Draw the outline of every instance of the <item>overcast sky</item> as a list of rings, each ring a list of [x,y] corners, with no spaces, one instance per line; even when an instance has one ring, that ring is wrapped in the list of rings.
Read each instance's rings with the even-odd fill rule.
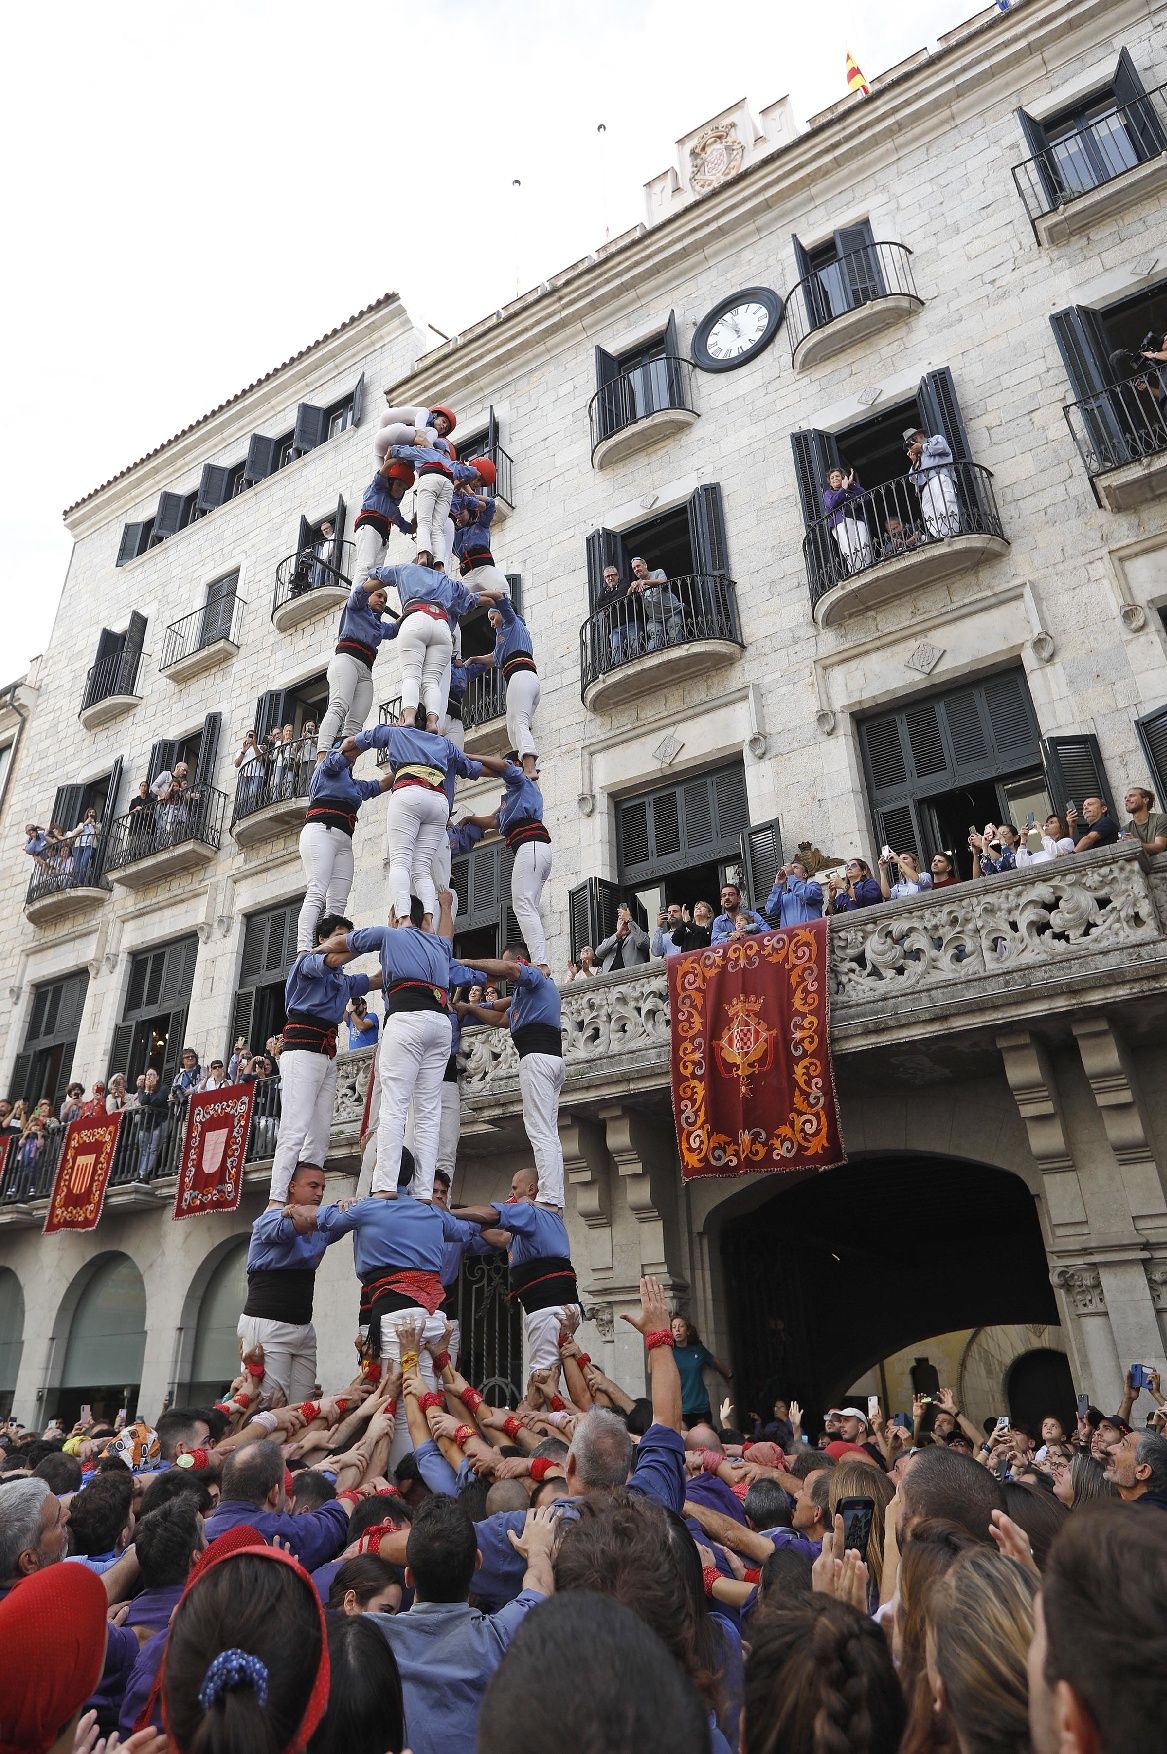
[[[452,334],[569,263],[643,216],[642,184],[672,163],[674,141],[744,95],[755,111],[789,92],[798,123],[844,94],[847,49],[871,78],[979,10],[972,0],[853,0],[840,6],[753,0],[598,0],[570,7],[555,0],[420,0],[420,4],[248,0],[95,4],[9,7],[3,33],[9,77],[0,123],[6,190],[5,376],[10,413],[3,424],[0,514],[7,585],[0,684],[18,676],[47,640],[70,553],[62,508],[382,293],[397,290],[414,316]],[[461,258],[458,211],[465,208],[475,268],[450,272]]]

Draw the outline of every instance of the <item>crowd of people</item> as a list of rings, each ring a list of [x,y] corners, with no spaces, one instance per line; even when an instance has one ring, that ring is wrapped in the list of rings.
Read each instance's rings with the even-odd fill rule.
[[[597,1754],[1109,1754],[1150,1745],[1167,1698],[1167,1407],[1155,1370],[1132,1372],[1119,1410],[1051,1411],[1034,1432],[1003,1418],[975,1426],[946,1389],[905,1417],[840,1405],[809,1426],[795,1400],[736,1421],[728,1400],[713,1424],[704,1371],[722,1368],[649,1277],[626,1320],[643,1339],[643,1377],[621,1386],[580,1349],[577,1312],[557,1311],[547,1356],[513,1406],[483,1394],[459,1371],[454,1326],[410,1311],[383,1312],[396,1337],[390,1357],[361,1331],[356,1374],[338,1393],[267,1394],[263,1347],[246,1345],[238,1377],[212,1407],[169,1407],[152,1423],[123,1409],[113,1423],[0,1425],[0,1742],[7,1754],[96,1754],[120,1744],[139,1754],[401,1754],[542,1754],[549,1746]],[[296,1218],[329,1213],[301,1186]],[[1144,1388],[1155,1406],[1147,1426],[1130,1424]]]

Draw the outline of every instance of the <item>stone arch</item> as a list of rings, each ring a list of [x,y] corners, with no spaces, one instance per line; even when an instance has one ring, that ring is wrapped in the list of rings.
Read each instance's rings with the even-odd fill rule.
[[[208,1295],[215,1297],[217,1283],[222,1284],[222,1275],[229,1274],[234,1263],[238,1263],[241,1277],[249,1240],[248,1233],[227,1236],[212,1247],[197,1265],[184,1294],[173,1368],[174,1391],[179,1402],[190,1400],[191,1390],[200,1379],[197,1373],[206,1359],[200,1356],[201,1325]],[[243,1305],[244,1295],[241,1291],[235,1315],[236,1322]]]
[[[11,1409],[17,1382],[23,1348],[25,1305],[23,1289],[16,1273],[9,1268],[0,1267],[0,1415],[7,1416]]]
[[[68,1421],[87,1400],[100,1416],[112,1418],[128,1392],[131,1412],[140,1385],[146,1342],[146,1290],[142,1275],[130,1256],[121,1251],[105,1251],[83,1265],[70,1281],[59,1307],[55,1330],[58,1340],[52,1373],[53,1410]]]

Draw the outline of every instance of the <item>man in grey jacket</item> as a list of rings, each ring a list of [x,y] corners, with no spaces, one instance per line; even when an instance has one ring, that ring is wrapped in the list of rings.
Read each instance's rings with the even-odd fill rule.
[[[646,963],[650,960],[649,935],[634,921],[629,904],[620,903],[617,910],[616,929],[596,947],[595,956],[605,973]]]

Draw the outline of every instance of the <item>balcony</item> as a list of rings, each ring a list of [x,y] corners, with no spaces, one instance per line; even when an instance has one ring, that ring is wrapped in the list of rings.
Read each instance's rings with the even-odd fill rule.
[[[835,263],[797,282],[786,302],[786,324],[794,369],[799,374],[898,323],[924,306],[914,284],[910,248],[899,243],[873,242],[843,255]]]
[[[495,509],[493,523],[496,528],[505,522],[514,508],[513,461],[503,447],[497,442],[474,449],[473,455],[487,458],[493,462],[496,470],[496,481],[494,487],[485,489],[486,495],[493,500]],[[462,447],[459,453],[465,459],[466,447]]]
[[[287,632],[307,621],[342,606],[350,593],[354,543],[342,542],[339,567],[333,564],[334,547],[330,549],[330,559],[325,559],[313,548],[306,548],[286,557],[277,567],[271,619],[277,632]]]
[[[1013,178],[1040,245],[1054,245],[1090,233],[1097,222],[1167,188],[1167,88],[1165,84],[1125,104],[1115,104],[1105,115],[1084,122],[1033,157],[1012,168]]]
[[[239,649],[242,613],[247,604],[233,591],[208,603],[167,628],[159,667],[162,674],[177,683],[185,683],[234,657]]]
[[[475,673],[470,679],[462,710],[465,753],[470,756],[505,753],[509,747],[505,719],[505,682],[501,674],[492,669]],[[398,724],[401,711],[401,698],[397,696],[379,706],[379,724]],[[376,754],[377,766],[388,766],[388,751],[381,747]]]
[[[69,859],[34,866],[26,894],[25,916],[33,925],[44,925],[61,916],[98,907],[108,898],[109,890],[103,871],[104,839],[100,838],[93,848],[75,847]]]
[[[142,698],[136,689],[141,660],[141,651],[135,651],[112,657],[90,667],[87,674],[79,720],[84,729],[92,731],[114,720],[136,707]]]
[[[581,697],[587,710],[606,709],[671,686],[689,676],[733,663],[744,649],[734,582],[724,575],[710,573],[676,577],[664,585],[649,585],[593,612],[580,629]]]
[[[109,830],[106,869],[113,880],[130,889],[144,888],[172,875],[201,868],[214,858],[220,847],[227,800],[222,791],[196,783],[185,796],[172,803],[152,803],[117,819]]]
[[[233,837],[239,846],[249,846],[303,825],[309,787],[316,760],[315,740],[288,745],[290,752],[286,757],[278,755],[273,761],[253,759],[239,770],[231,826]]]
[[[622,372],[600,387],[589,405],[593,468],[601,469],[661,438],[690,426],[698,417],[694,404],[692,363],[673,354],[664,356]]]
[[[1126,511],[1167,494],[1167,374],[1160,380],[1159,369],[1148,363],[1148,372],[1065,407],[1065,416],[1099,504],[1111,511]],[[1160,387],[1158,396],[1151,386]]]
[[[968,570],[1008,551],[994,497],[991,472],[978,465],[963,462],[945,466],[918,492],[905,475],[846,501],[840,509],[815,521],[807,530],[803,545],[815,622],[822,629],[897,597],[913,595],[920,587]]]

